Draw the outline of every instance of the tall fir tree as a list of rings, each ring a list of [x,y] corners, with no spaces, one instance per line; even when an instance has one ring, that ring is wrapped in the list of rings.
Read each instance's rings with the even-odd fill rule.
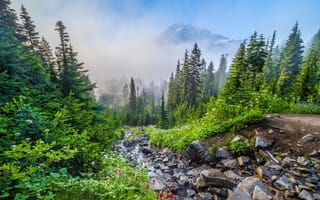
[[[188,100],[188,104],[191,106],[197,106],[199,105],[200,97],[200,86],[201,82],[200,77],[200,71],[202,66],[201,59],[201,51],[198,46],[196,42],[191,52],[190,60],[189,65],[190,63],[190,79],[188,80],[190,85],[189,96]]]
[[[295,82],[293,90],[294,91],[294,95],[299,99],[296,100],[305,101],[312,101],[308,103],[315,103],[319,104],[320,102],[320,29],[314,36],[311,42],[311,45],[307,52],[303,62],[301,70]]]
[[[38,52],[40,48],[40,41],[39,43],[40,37],[38,32],[36,32],[36,27],[25,7],[22,4],[21,9],[20,18],[22,22],[22,23],[19,29],[20,34],[22,37],[22,41],[27,49],[29,49],[36,53],[38,53]]]
[[[50,78],[53,83],[58,83],[58,78],[56,66],[55,61],[52,50],[48,41],[43,37],[42,36],[40,43],[39,50],[39,54],[47,71],[50,75]]]
[[[300,70],[303,58],[302,53],[303,55],[303,48],[300,30],[299,31],[298,23],[296,23],[293,27],[288,39],[285,44],[285,45],[281,51],[280,56],[280,73],[279,78],[277,82],[276,88],[278,93],[283,96],[286,96],[290,94],[292,87],[293,84]]]

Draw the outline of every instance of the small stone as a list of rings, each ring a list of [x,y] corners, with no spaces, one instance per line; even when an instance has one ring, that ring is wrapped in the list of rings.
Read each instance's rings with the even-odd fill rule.
[[[231,143],[239,141],[244,139],[240,136],[238,135],[237,135],[235,136],[234,136],[230,143]]]
[[[295,193],[293,191],[287,190],[285,192],[285,196],[286,198],[295,196]]]
[[[257,136],[256,138],[255,145],[256,148],[265,148],[269,146],[265,140],[265,138],[264,140],[261,136]]]
[[[196,179],[196,183],[195,183],[197,190],[200,190],[204,188],[208,187],[208,185],[204,179],[203,177],[199,177]]]
[[[258,178],[254,177],[248,177],[242,181],[238,184],[237,189],[239,191],[248,192],[246,193],[252,194],[252,191],[253,193],[255,187],[258,186],[264,191],[268,191],[267,190],[264,185]]]
[[[303,166],[306,166],[310,164],[310,160],[309,160],[304,157],[298,157],[297,159],[297,163]]]
[[[228,160],[230,159],[224,159],[226,160],[222,160],[221,162],[224,166],[224,167],[232,169],[237,167],[238,165],[238,163],[236,159]]]
[[[293,186],[289,181],[288,177],[284,176],[281,176],[274,184],[275,187],[280,190],[293,190]]]
[[[281,129],[278,131],[282,134],[284,134],[286,132],[282,129]]]
[[[308,134],[304,136],[300,139],[304,142],[304,143],[309,142],[315,141],[316,140],[316,136],[312,134]]]
[[[218,147],[215,153],[215,156],[218,158],[223,158],[228,159],[232,158],[232,156],[229,151],[228,151],[223,147]]]
[[[276,181],[278,178],[278,176],[273,175],[271,178],[272,181]]]
[[[273,129],[269,129],[268,132],[268,134],[270,134],[274,133],[274,130]]]
[[[228,170],[224,172],[225,175],[230,178],[234,180],[240,180],[244,179],[233,171],[232,170]]]
[[[314,192],[313,197],[315,200],[320,200],[320,194],[316,193],[315,194]]]
[[[256,170],[258,176],[261,181],[263,178],[264,173],[263,169],[259,166]]]
[[[198,198],[196,199],[203,200],[212,200],[213,196],[212,194],[205,192],[201,192],[199,193],[198,194]]]
[[[252,199],[255,200],[271,200],[272,198],[272,196],[268,194],[268,191],[264,190],[257,185],[256,185],[253,192]]]
[[[237,191],[233,193],[232,193],[227,200],[251,200],[250,194],[246,192],[241,191]]]
[[[306,190],[302,190],[299,194],[298,196],[300,199],[307,200],[314,200],[313,196],[308,192]]]
[[[237,158],[237,160],[240,166],[244,166],[245,164],[249,163],[250,158],[246,156],[241,156]]]

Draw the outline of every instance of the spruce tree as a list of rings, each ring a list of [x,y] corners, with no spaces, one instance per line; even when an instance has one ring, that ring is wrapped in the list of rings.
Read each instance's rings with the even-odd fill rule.
[[[50,78],[53,83],[57,83],[58,81],[57,68],[56,70],[55,60],[53,56],[52,50],[50,46],[48,41],[43,37],[42,36],[40,43],[39,50],[39,54],[47,71],[50,75]]]
[[[277,91],[280,95],[284,96],[288,95],[291,91],[292,86],[296,78],[299,73],[301,67],[303,56],[302,58],[303,48],[300,30],[299,31],[298,23],[296,23],[293,27],[288,39],[285,44],[285,45],[281,51],[280,56],[280,75],[276,85]]]
[[[190,60],[190,80],[189,78],[190,85],[189,96],[188,100],[188,104],[191,106],[195,106],[199,105],[200,91],[200,71],[202,66],[201,61],[201,52],[199,48],[198,47],[197,43],[195,43],[191,53]]]
[[[274,48],[276,35],[276,31],[274,31],[273,35],[267,50],[268,50],[268,52],[265,63],[263,69],[264,77],[265,79],[267,84],[269,84],[274,77],[275,70],[274,61],[273,63],[274,53]]]
[[[294,90],[294,95],[301,101],[310,101],[314,103],[320,103],[320,47],[320,29],[314,36],[311,42],[311,45],[307,52],[302,65],[301,70],[295,82],[293,90]]]
[[[133,77],[131,77],[130,83],[130,87],[129,102],[129,108],[130,112],[135,113],[136,113],[137,104],[136,99],[136,90],[135,83]]]
[[[22,41],[23,41],[25,47],[26,47],[34,52],[38,52],[40,48],[40,46],[39,41],[40,37],[38,32],[35,31],[36,27],[25,7],[22,4],[21,9],[20,18],[22,22],[22,25],[20,26],[20,30],[19,30],[22,37]]]
[[[210,97],[214,96],[215,82],[215,80],[214,75],[215,77],[214,70],[214,66],[212,62],[210,62],[210,63],[207,69],[206,68],[205,77],[204,75],[205,79],[203,81],[204,88],[202,101],[204,102],[208,102],[210,99]]]

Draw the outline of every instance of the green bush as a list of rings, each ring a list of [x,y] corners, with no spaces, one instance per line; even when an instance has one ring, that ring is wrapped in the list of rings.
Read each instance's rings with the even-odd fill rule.
[[[243,155],[247,153],[248,149],[248,148],[244,141],[240,140],[238,141],[237,141],[230,143],[230,146],[229,147],[231,152],[236,155]]]

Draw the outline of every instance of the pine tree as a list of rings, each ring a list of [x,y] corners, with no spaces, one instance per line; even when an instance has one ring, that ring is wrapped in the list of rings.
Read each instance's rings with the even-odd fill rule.
[[[20,18],[22,22],[22,24],[19,31],[22,37],[22,41],[23,41],[25,47],[26,47],[34,52],[38,52],[40,48],[40,46],[39,41],[40,37],[38,32],[35,31],[36,27],[25,7],[22,4],[21,9]]]
[[[137,104],[136,101],[136,90],[135,83],[133,77],[131,77],[130,86],[129,102],[129,106],[130,112],[135,113],[136,113]]]
[[[241,42],[239,49],[236,54],[232,64],[231,67],[229,75],[227,79],[224,87],[222,91],[222,96],[231,103],[233,103],[239,100],[232,97],[238,93],[240,88],[244,87],[244,82],[246,78],[246,46],[244,41],[242,44]]]
[[[192,78],[189,60],[189,57],[188,50],[186,49],[184,57],[184,61],[182,71],[181,77],[182,79],[182,93],[181,98],[182,96],[181,103],[189,103],[190,98],[191,82],[191,78]]]
[[[282,50],[281,50],[279,63],[280,61],[280,75],[276,85],[277,89],[277,92],[282,95],[285,96],[289,94],[294,81],[299,73],[302,62],[303,45],[302,44],[303,42],[301,38],[301,34],[297,22],[292,29],[291,33]]]
[[[274,31],[270,44],[268,47],[268,52],[264,67],[263,69],[264,77],[266,81],[266,83],[270,83],[271,81],[274,77],[275,70],[274,69],[275,67],[273,62],[274,54],[274,48],[276,35],[276,31]]]
[[[11,30],[15,33],[17,26],[17,22],[16,24],[17,18],[17,17],[13,9],[10,8],[11,1],[9,0],[1,0],[0,3],[0,25],[1,29],[6,30]],[[16,34],[15,36],[17,36]]]
[[[212,62],[211,61],[207,69],[206,70],[205,75],[206,75],[204,80],[203,81],[204,89],[202,101],[204,102],[208,102],[210,99],[210,97],[214,96],[215,82],[215,80],[214,75],[215,77],[214,70],[214,66]]]
[[[191,53],[190,60],[190,80],[189,78],[190,84],[190,88],[189,93],[188,104],[191,106],[196,106],[199,104],[200,92],[200,78],[201,62],[200,58],[201,56],[201,52],[196,42],[194,45],[194,47]]]
[[[39,50],[39,54],[47,71],[50,75],[50,78],[53,83],[57,83],[58,81],[58,77],[54,59],[51,47],[50,48],[49,42],[46,41],[44,37],[42,37],[40,43]]]
[[[164,90],[162,90],[161,100],[160,109],[160,120],[159,122],[160,128],[165,129],[168,127],[167,116],[167,114],[165,108]]]
[[[169,111],[173,111],[176,104],[175,103],[174,97],[175,93],[175,84],[174,75],[172,72],[170,77],[169,84],[168,94],[167,101],[167,106]]]
[[[301,70],[295,82],[294,87],[294,93],[297,98],[302,101],[311,101],[315,103],[320,103],[320,47],[320,29],[314,36],[312,40],[311,45],[307,52],[304,60],[302,66]]]
[[[245,81],[248,81],[249,87],[255,91],[259,90],[263,82],[263,68],[265,64],[266,56],[267,58],[266,46],[263,35],[257,36],[257,32],[253,32],[255,33],[251,36],[250,41],[247,47],[246,56],[246,62],[247,80]]]

